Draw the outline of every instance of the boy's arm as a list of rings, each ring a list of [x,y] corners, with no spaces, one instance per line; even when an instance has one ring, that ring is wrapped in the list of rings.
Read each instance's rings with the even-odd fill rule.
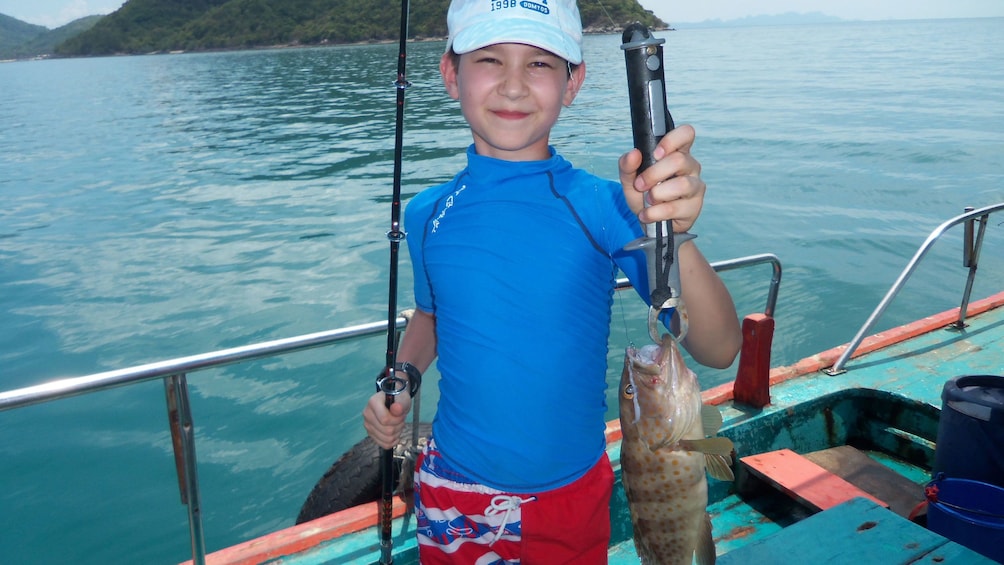
[[[680,268],[681,296],[686,309],[689,325],[683,344],[696,361],[709,367],[726,368],[733,362],[741,346],[742,335],[734,303],[725,285],[692,241],[687,241],[680,246],[678,259]]]
[[[369,399],[363,411],[364,426],[370,436],[381,447],[387,449],[393,448],[398,443],[412,400],[407,392],[397,395],[394,403],[388,408],[385,404],[385,394],[377,391]],[[435,315],[416,309],[400,342],[396,356],[398,362],[408,362],[424,373],[435,359],[436,351]]]
[[[399,345],[396,357],[399,362],[407,361],[424,373],[432,363],[436,356],[436,320],[434,314],[415,309]]]

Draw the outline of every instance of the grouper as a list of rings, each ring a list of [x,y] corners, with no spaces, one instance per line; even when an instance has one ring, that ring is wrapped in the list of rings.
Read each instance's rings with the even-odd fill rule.
[[[620,387],[620,420],[623,436],[621,450],[622,481],[629,503],[637,553],[643,565],[691,565],[695,557],[700,565],[714,564],[716,555],[707,508],[707,473],[722,480],[734,480],[731,468],[732,441],[723,437],[707,437],[716,434],[723,420],[717,407],[703,405],[696,375],[685,365],[675,338],[666,333],[659,344],[627,349]]]

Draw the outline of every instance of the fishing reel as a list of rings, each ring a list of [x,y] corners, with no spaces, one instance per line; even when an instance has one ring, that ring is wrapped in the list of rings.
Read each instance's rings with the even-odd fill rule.
[[[410,397],[414,397],[420,388],[422,379],[422,373],[413,365],[407,362],[395,363],[392,370],[389,366],[377,376],[376,387],[377,392],[383,392],[389,397],[394,397],[402,393],[407,390]],[[401,378],[396,375],[399,371],[404,373],[408,376],[407,380]]]

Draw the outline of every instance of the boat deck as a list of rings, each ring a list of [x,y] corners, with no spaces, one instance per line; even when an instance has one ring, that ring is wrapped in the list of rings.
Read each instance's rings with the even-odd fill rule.
[[[814,563],[829,562],[837,555],[842,563],[921,564],[928,563],[970,565],[989,564],[993,561],[895,514],[864,498],[855,498],[849,501],[808,518],[765,539],[746,545],[720,557],[717,561],[719,565],[742,565],[750,563],[777,563],[779,556],[789,555],[793,548],[797,548],[797,558],[799,563]]]
[[[739,457],[787,448],[802,455],[848,445],[901,476],[908,492],[914,484],[918,501],[930,476],[943,384],[952,377],[975,374],[1004,374],[1000,354],[1004,347],[1004,297],[1004,292],[973,304],[964,330],[946,329],[957,316],[950,311],[866,339],[844,373],[832,377],[818,371],[833,364],[844,348],[836,348],[793,366],[772,370],[771,404],[759,410],[732,403],[726,389],[705,391],[705,400],[721,405],[726,424],[720,433],[733,439]],[[781,556],[792,555],[792,562],[827,561],[827,557],[852,555],[854,563],[993,563],[981,556],[902,517],[909,500],[886,504],[890,510],[860,497],[822,511],[809,508],[779,490],[748,488],[739,483],[723,483],[709,479],[709,506],[720,563],[785,562]],[[368,565],[379,561],[378,534],[374,526],[347,536],[325,531],[327,517],[274,534],[289,537],[288,551],[268,556],[271,563],[310,565],[359,563]],[[613,542],[609,556],[611,564],[639,563],[631,536],[629,514],[622,487],[616,485],[612,504]],[[413,518],[404,529],[400,517],[394,520],[395,564],[417,563]],[[253,548],[237,546],[209,556],[208,563],[259,563],[260,555],[242,562],[238,552],[254,553]],[[619,440],[610,443],[610,454],[619,478]],[[793,556],[790,543],[815,553]],[[890,549],[858,551],[862,542]],[[878,498],[895,496],[880,492]]]
[[[958,313],[950,311],[870,337],[860,347],[874,350],[852,359],[846,366],[848,372],[830,377],[818,370],[830,366],[843,350],[842,346],[791,367],[772,372],[771,405],[755,410],[728,402],[721,406],[726,422],[722,433],[733,438],[739,456],[787,448],[806,455],[845,443],[855,444],[872,459],[916,485],[916,499],[923,500],[923,486],[930,480],[943,385],[951,378],[966,375],[1004,375],[1000,353],[1004,348],[1004,295],[999,294],[974,304],[965,329],[950,328]],[[719,556],[735,552],[746,555],[740,548],[762,543],[813,512],[773,492],[752,498],[736,494],[730,485],[712,484],[710,509]],[[777,426],[772,444],[747,444],[743,429],[755,421],[757,426]],[[878,563],[915,562],[909,559],[889,560],[877,556],[853,560],[858,563]],[[792,418],[793,406],[816,405],[818,410],[808,410]],[[970,557],[973,563],[992,562],[948,546],[956,554]],[[721,560],[725,563],[757,562],[752,554],[740,561]],[[881,493],[890,504],[896,495]],[[903,516],[905,503],[899,502],[898,515]],[[804,428],[817,428],[820,433],[804,433]],[[913,337],[898,342],[904,334]],[[884,511],[893,517],[897,512]],[[836,554],[838,547],[828,548]]]

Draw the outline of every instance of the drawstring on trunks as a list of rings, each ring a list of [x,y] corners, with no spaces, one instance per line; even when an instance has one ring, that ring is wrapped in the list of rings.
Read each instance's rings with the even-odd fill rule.
[[[524,499],[514,495],[499,495],[492,498],[491,503],[484,511],[485,517],[493,517],[504,511],[505,513],[493,539],[489,544],[490,546],[500,539],[504,532],[510,516],[511,512],[518,509],[524,503],[535,501],[537,497],[531,497]]]

